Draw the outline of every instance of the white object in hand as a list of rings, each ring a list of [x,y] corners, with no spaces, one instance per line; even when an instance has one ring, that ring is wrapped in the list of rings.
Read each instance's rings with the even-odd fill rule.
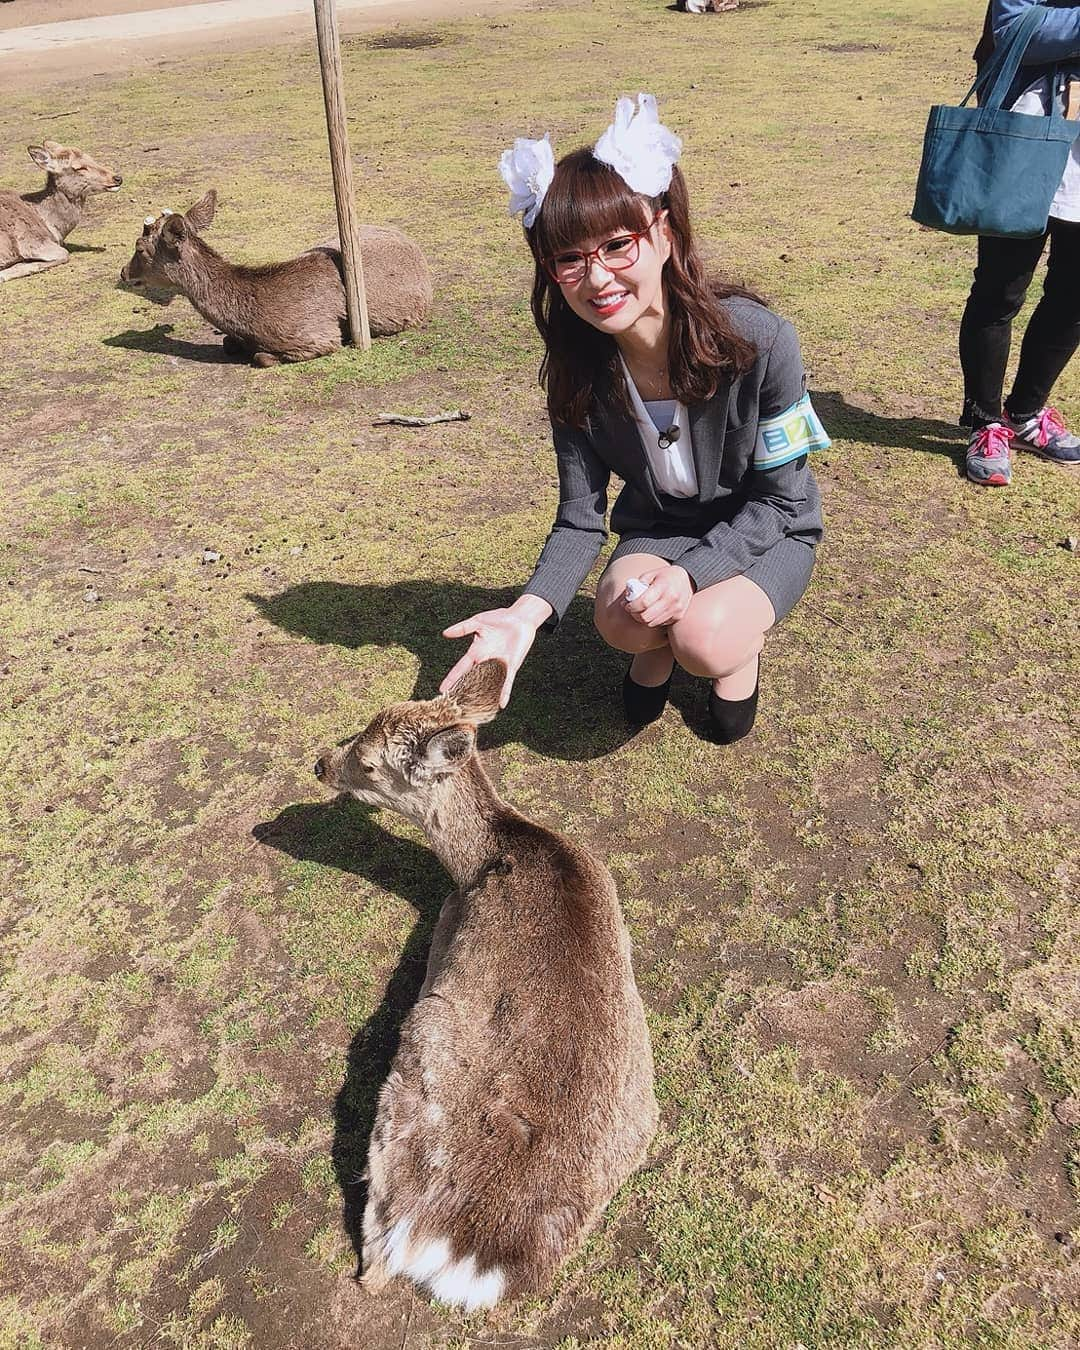
[[[648,589],[647,584],[638,578],[630,577],[626,583],[625,596],[626,603],[630,603],[641,595]]]

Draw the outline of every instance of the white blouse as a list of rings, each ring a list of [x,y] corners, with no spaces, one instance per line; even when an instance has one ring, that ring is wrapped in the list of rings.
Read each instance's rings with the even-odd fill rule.
[[[1056,191],[1049,212],[1050,218],[1073,222],[1080,221],[1080,142],[1080,137],[1071,145],[1062,180]],[[1050,77],[1044,76],[1032,83],[1020,96],[1012,106],[1011,111],[1038,116],[1049,116],[1053,94],[1053,85]],[[1061,108],[1062,114],[1067,114],[1067,97]]]
[[[661,434],[654,423],[620,353],[620,357],[636,423],[657,487],[661,492],[674,497],[687,498],[696,496],[699,490],[694,462],[690,426],[686,406],[676,401],[672,425],[679,427],[679,437],[666,446],[660,446]]]

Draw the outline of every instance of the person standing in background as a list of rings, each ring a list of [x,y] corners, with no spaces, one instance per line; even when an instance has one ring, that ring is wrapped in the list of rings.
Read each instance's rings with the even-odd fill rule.
[[[959,345],[964,382],[964,404],[960,425],[972,428],[965,459],[968,479],[981,486],[1006,486],[1011,482],[1013,448],[1019,446],[1066,468],[1080,465],[1080,437],[1068,430],[1060,414],[1049,404],[1050,392],[1080,342],[1080,145],[1074,144],[1043,235],[1025,239],[980,236],[974,280],[961,323]],[[1045,15],[1030,42],[1005,104],[1016,112],[1048,116],[1058,68],[1066,75],[1066,92],[1080,75],[1080,4],[1044,0]],[[1001,402],[1014,318],[1022,307],[1035,269],[1049,241],[1049,255],[1043,293],[1024,334],[1017,373],[1009,396]],[[990,0],[982,37],[973,57],[982,69],[1005,30],[1038,0]]]

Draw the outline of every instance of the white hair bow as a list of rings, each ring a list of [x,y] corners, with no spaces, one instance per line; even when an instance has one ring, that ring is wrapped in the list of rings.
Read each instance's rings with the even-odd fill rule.
[[[638,93],[636,112],[633,100],[625,96],[617,100],[614,121],[597,141],[593,152],[595,157],[615,169],[633,191],[652,197],[658,196],[669,188],[673,168],[681,155],[682,141],[659,121],[656,99],[652,94]]]
[[[555,164],[554,155],[549,137],[546,133],[542,139],[517,138],[512,149],[507,149],[500,158],[499,171],[511,194],[509,210],[511,215],[523,210],[523,225],[528,229],[534,224],[554,174]]]

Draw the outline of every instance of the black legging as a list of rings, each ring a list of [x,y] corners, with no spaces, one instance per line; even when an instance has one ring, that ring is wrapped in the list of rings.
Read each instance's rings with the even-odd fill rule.
[[[1052,388],[1080,342],[1080,222],[1050,221],[1046,234],[1030,239],[1010,239],[980,236],[978,242],[978,264],[960,328],[959,349],[966,393],[961,424],[978,428],[1002,417],[1002,392],[1010,347],[1012,321],[1021,307],[1048,237],[1050,248],[1043,293],[1024,334],[1014,387],[1005,403],[1005,412],[1018,419],[1035,414],[1047,404]]]

